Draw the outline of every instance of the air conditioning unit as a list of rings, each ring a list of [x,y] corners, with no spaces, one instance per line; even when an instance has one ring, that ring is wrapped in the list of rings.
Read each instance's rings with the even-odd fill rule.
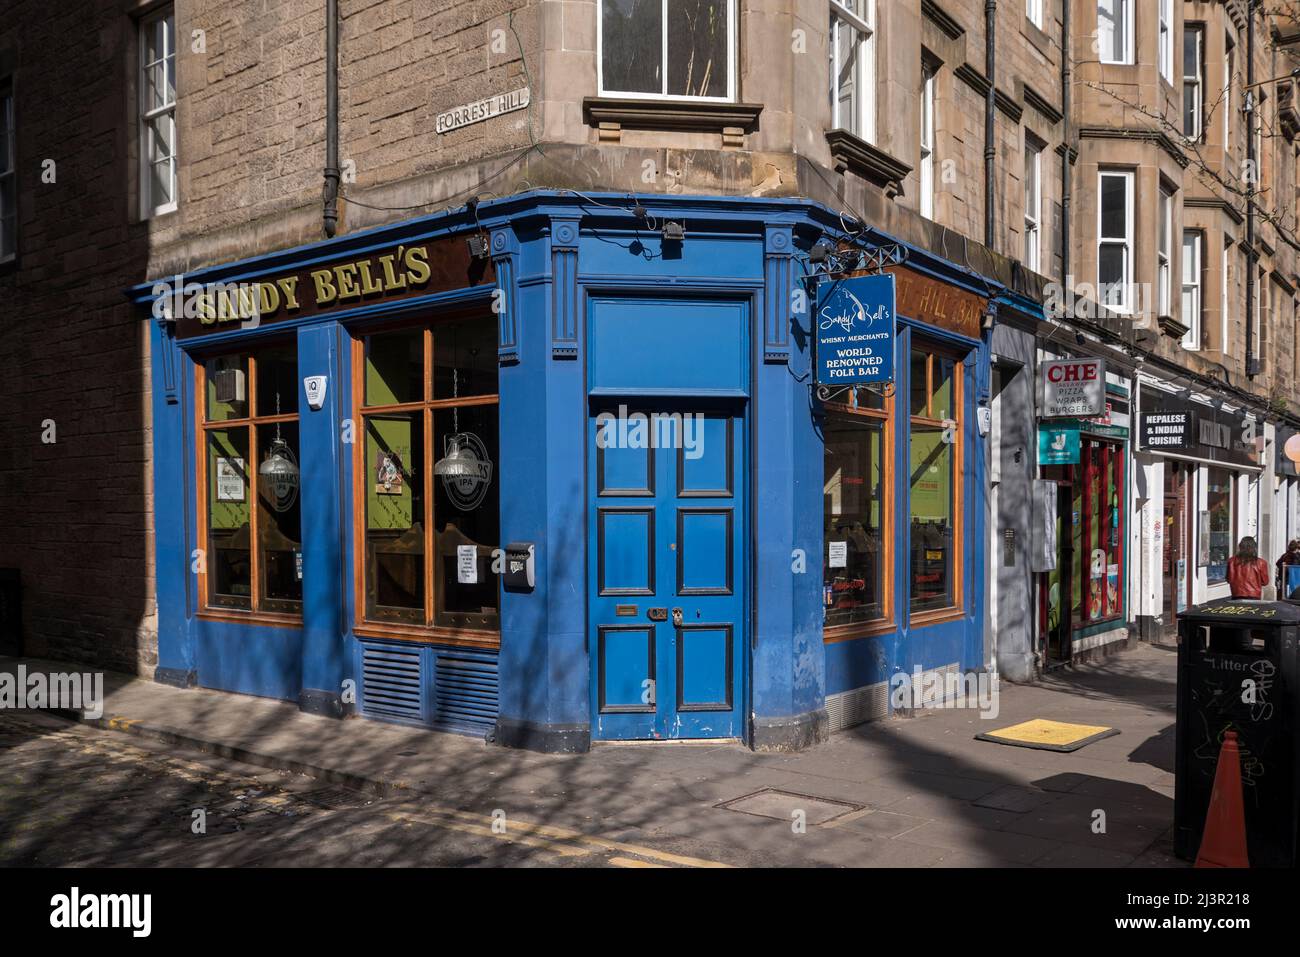
[[[215,370],[213,377],[216,401],[224,404],[241,403],[245,402],[245,375],[242,369],[234,368]]]

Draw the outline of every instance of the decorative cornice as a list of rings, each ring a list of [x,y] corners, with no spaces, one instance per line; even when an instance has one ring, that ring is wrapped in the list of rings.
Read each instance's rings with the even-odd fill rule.
[[[1012,96],[1001,89],[996,89],[994,96],[996,106],[1015,123],[1019,124],[1023,114],[1023,106],[1017,102]]]
[[[586,97],[583,101],[584,115],[589,125],[597,126],[603,123],[611,123],[627,128],[721,132],[728,128],[739,128],[749,133],[756,127],[763,105],[750,103],[706,102],[683,100],[652,100],[628,98]]]
[[[960,39],[966,32],[964,27],[932,0],[921,0],[921,11],[923,15],[930,20],[946,35],[953,40]]]
[[[1077,132],[1080,139],[1115,139],[1130,140],[1154,143],[1162,148],[1183,170],[1191,164],[1189,158],[1167,134],[1157,130],[1101,127],[1080,127]]]
[[[1240,225],[1244,220],[1245,216],[1227,201],[1216,197],[1206,197],[1184,196],[1184,208],[1192,208],[1213,209],[1221,212],[1228,216],[1235,224]]]
[[[1186,336],[1190,329],[1190,327],[1171,316],[1165,315],[1158,317],[1158,324],[1166,336],[1180,341]]]
[[[1064,156],[1068,153],[1071,165],[1076,164],[1078,159],[1078,150],[1073,147],[1068,147],[1063,142],[1056,147],[1055,151],[1058,156]]]
[[[825,133],[836,171],[841,173],[850,171],[879,187],[891,198],[903,194],[903,181],[912,170],[912,166],[899,160],[846,130],[834,129]]]
[[[1273,269],[1270,274],[1274,281],[1281,285],[1289,297],[1296,293],[1296,288],[1281,270]]]
[[[1053,125],[1058,124],[1063,118],[1063,113],[1029,85],[1025,83],[1023,91],[1025,103],[1039,113]]]
[[[990,84],[986,76],[976,67],[969,62],[965,62],[954,69],[954,75],[970,86],[982,98],[987,96],[990,88]],[[1015,98],[1001,89],[997,89],[994,94],[995,102],[998,108],[1015,123],[1019,123],[1023,112],[1023,106],[1016,102]]]

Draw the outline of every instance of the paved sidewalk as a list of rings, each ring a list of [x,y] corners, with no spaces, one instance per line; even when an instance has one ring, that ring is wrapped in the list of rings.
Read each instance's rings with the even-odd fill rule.
[[[106,704],[99,728],[258,766],[308,774],[331,782],[378,791],[470,827],[490,827],[494,813],[516,829],[574,840],[622,844],[664,861],[675,855],[742,866],[1185,866],[1172,856],[1175,654],[1172,649],[1143,645],[1102,662],[1051,675],[1034,687],[1003,685],[998,719],[987,722],[970,710],[934,710],[859,726],[810,751],[796,754],[756,754],[740,746],[666,743],[597,746],[587,755],[543,755],[494,747],[478,739],[357,719],[340,722],[302,714],[293,704],[220,692],[182,690],[110,673],[105,674]],[[1117,727],[1122,732],[1069,755],[973,741],[974,734],[1036,717]],[[759,795],[741,811],[717,806],[768,789],[792,793]],[[28,670],[79,670],[75,666],[25,659]],[[0,671],[13,671],[20,661],[0,658]],[[795,811],[803,812],[807,828],[794,827]]]

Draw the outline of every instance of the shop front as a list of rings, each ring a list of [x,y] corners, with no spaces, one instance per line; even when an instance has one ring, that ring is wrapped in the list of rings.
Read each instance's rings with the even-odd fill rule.
[[[1129,405],[1127,388],[1107,376],[1103,359],[1046,359],[1039,368],[1042,387],[1039,433],[1040,480],[1055,486],[1054,562],[1040,578],[1039,625],[1047,667],[1068,663],[1087,651],[1127,638],[1126,578],[1128,475]]]
[[[1142,597],[1137,613],[1139,629],[1148,638],[1172,639],[1176,635],[1178,617],[1193,605],[1230,594],[1227,582],[1228,563],[1241,537],[1260,535],[1261,473],[1259,446],[1264,433],[1254,416],[1196,396],[1147,375],[1140,383],[1136,472],[1139,487]],[[1260,542],[1260,556],[1273,563],[1265,542]]]
[[[892,386],[819,393],[812,371],[813,316],[792,304],[818,293],[807,251],[822,236],[841,239],[839,215],[809,202],[685,199],[648,203],[657,219],[686,227],[652,232],[622,197],[587,198],[535,192],[144,284],[130,292],[151,315],[160,681],[294,700],[311,714],[360,716],[488,736],[502,745],[582,751],[595,739],[736,738],[758,748],[799,748],[877,712],[850,697],[917,666],[928,672],[979,668],[984,584],[976,544],[983,541],[983,439],[976,410],[987,402],[987,354],[980,337],[988,283],[918,251],[896,273],[898,319]]]

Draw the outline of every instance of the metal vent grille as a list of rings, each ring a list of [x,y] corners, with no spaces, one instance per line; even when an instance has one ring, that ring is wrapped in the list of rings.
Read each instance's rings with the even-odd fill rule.
[[[422,696],[421,649],[362,642],[362,709],[364,713],[419,721],[423,719]]]
[[[867,721],[882,718],[888,715],[889,683],[882,682],[837,694],[827,695],[826,706],[831,731],[839,731]]]
[[[434,723],[454,728],[487,731],[494,726],[498,711],[498,670],[495,660],[471,657],[457,654],[438,654],[436,661]]]

